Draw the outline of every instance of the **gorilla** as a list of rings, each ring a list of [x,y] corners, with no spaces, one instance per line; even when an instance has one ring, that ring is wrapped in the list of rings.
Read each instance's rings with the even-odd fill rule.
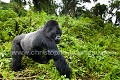
[[[60,41],[61,36],[62,32],[57,21],[53,20],[49,20],[42,28],[34,32],[33,32],[26,34],[22,34],[17,36],[13,39],[11,51],[12,51],[12,70],[14,71],[18,71],[22,68],[21,65],[22,54],[24,54],[33,60],[37,62],[43,64],[45,64],[50,61],[49,60],[53,59],[54,61],[54,63],[56,67],[60,74],[61,75],[66,75],[67,78],[70,78],[71,70],[67,63],[65,59],[62,55],[60,51],[58,49],[56,43],[57,45]]]

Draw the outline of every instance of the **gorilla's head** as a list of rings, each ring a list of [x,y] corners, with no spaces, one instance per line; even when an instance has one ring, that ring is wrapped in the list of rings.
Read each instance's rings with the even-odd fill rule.
[[[48,37],[55,40],[55,42],[57,45],[60,41],[60,37],[61,39],[62,32],[57,21],[53,20],[49,20],[45,25],[45,27],[44,28],[47,34],[45,35]]]

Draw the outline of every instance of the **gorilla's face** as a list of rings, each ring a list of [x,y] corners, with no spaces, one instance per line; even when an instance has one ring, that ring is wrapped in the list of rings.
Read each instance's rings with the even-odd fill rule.
[[[59,43],[61,38],[62,32],[59,27],[60,26],[54,26],[53,28],[52,26],[52,30],[50,27],[51,38],[54,39],[56,44],[58,44]]]
[[[57,45],[59,43],[61,38],[62,33],[61,29],[60,31],[59,29],[55,35],[54,39]]]
[[[61,39],[62,32],[60,28],[58,23],[55,21],[48,21],[45,26],[45,28],[47,35],[46,36],[54,40],[57,45],[60,41],[60,37]]]

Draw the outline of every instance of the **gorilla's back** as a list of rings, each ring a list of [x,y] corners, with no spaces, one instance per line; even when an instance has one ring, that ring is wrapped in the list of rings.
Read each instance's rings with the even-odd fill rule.
[[[33,42],[36,35],[34,34],[37,32],[33,32],[26,34],[26,35],[21,41],[21,46],[24,51],[31,51],[31,50],[33,47],[32,42]]]

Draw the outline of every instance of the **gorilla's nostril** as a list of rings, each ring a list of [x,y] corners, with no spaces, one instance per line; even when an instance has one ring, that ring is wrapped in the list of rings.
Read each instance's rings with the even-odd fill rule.
[[[60,36],[56,36],[58,37],[54,38],[59,40],[60,38]]]
[[[60,36],[56,37],[59,38],[60,38]]]

